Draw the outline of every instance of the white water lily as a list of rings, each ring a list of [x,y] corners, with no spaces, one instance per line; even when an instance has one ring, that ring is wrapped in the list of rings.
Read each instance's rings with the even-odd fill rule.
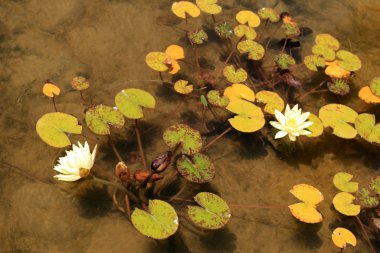
[[[309,112],[302,113],[302,109],[298,109],[298,104],[291,109],[287,103],[284,115],[279,110],[275,110],[275,116],[278,121],[271,121],[270,124],[274,127],[280,130],[280,131],[276,133],[275,138],[276,139],[282,138],[288,135],[291,141],[295,141],[297,136],[311,134],[311,132],[305,129],[312,125],[314,123],[307,120],[310,114]]]
[[[78,140],[78,147],[74,143],[72,146],[72,150],[66,152],[66,156],[59,158],[58,163],[53,169],[62,174],[55,175],[54,178],[63,181],[69,181],[69,182],[78,180],[89,175],[90,171],[94,164],[97,148],[97,144],[94,148],[92,155],[88,144],[86,140],[84,147]]]

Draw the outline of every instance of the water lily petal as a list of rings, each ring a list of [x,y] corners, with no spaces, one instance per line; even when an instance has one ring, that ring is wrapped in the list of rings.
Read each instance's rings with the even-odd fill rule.
[[[280,131],[276,133],[275,138],[276,139],[282,138],[286,136],[287,135],[289,134],[285,131]]]
[[[276,121],[270,121],[270,124],[277,129],[281,130],[285,130],[284,129],[283,125],[282,125]]]
[[[60,174],[56,175],[53,177],[61,181],[65,181],[70,182],[79,180],[81,178],[80,176],[72,175],[67,175]]]

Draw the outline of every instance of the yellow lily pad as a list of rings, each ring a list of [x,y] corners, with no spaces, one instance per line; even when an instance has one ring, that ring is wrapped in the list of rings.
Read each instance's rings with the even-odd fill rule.
[[[171,9],[174,14],[179,17],[183,19],[185,19],[187,15],[188,15],[194,18],[199,16],[200,14],[200,9],[194,3],[187,1],[181,1],[177,2],[174,2],[172,5]]]
[[[265,53],[265,50],[263,46],[255,41],[251,40],[246,40],[238,43],[237,48],[239,52],[243,54],[248,53],[248,58],[254,60],[260,60],[264,57]]]
[[[189,84],[189,82],[185,80],[179,80],[175,82],[174,87],[175,91],[181,94],[188,94],[192,92],[193,90],[193,85]]]
[[[245,36],[245,38],[249,40],[253,40],[255,39],[257,35],[255,30],[252,28],[246,25],[240,25],[242,24],[238,25],[234,28],[234,33],[237,37],[241,38],[241,37]]]
[[[357,56],[348,51],[344,50],[341,50],[337,52],[336,55],[339,60],[337,62],[338,66],[349,72],[351,72],[358,71],[361,67],[362,66],[360,58]]]
[[[265,20],[269,20],[271,22],[275,23],[279,21],[280,20],[280,16],[278,12],[271,8],[262,8],[258,11],[258,15],[259,15],[261,19]]]
[[[333,134],[338,136],[342,138],[349,139],[355,138],[357,134],[357,130],[348,123],[354,123],[358,115],[353,109],[344,105],[340,104],[328,104],[319,109],[319,118],[322,120],[324,127],[329,127],[333,128]]]
[[[339,49],[340,45],[339,41],[335,38],[329,34],[318,34],[315,39],[315,43],[319,45],[325,45],[334,50],[335,51],[337,51]]]
[[[357,240],[354,234],[350,231],[344,228],[339,227],[335,229],[332,234],[332,240],[335,245],[339,248],[343,249],[346,248],[347,244],[349,244],[355,247],[357,243]]]
[[[254,132],[260,130],[265,124],[265,120],[264,115],[261,109],[257,106],[249,102],[244,100],[239,99],[230,102],[226,108],[228,110],[238,115],[234,116],[235,117],[228,119],[232,127],[241,132]]]
[[[374,103],[375,104],[380,103],[380,97],[377,96],[373,94],[369,86],[366,86],[361,88],[358,94],[359,98],[365,102],[366,103],[370,104]]]
[[[334,186],[341,191],[345,192],[349,192],[352,193],[358,191],[359,187],[359,183],[357,182],[353,182],[349,181],[353,178],[353,175],[350,174],[345,172],[339,172],[334,175],[333,182]]]
[[[316,55],[309,55],[304,58],[304,63],[306,67],[310,70],[314,71],[318,71],[318,68],[323,68],[326,66],[325,61],[325,60],[322,56]]]
[[[48,82],[46,83],[45,83],[42,90],[44,95],[45,95],[52,98],[55,96],[58,96],[60,93],[60,88],[56,85],[52,83]]]
[[[322,56],[326,61],[333,61],[335,58],[335,51],[329,47],[327,46],[329,45],[316,44],[318,45],[314,45],[312,49],[313,54]]]
[[[236,20],[241,24],[246,24],[247,22],[248,26],[249,26],[254,28],[259,26],[261,21],[260,20],[259,16],[255,13],[251,11],[247,10],[245,10],[238,12],[236,15]]]
[[[380,143],[380,123],[376,124],[376,120],[375,115],[366,113],[365,113],[358,115],[358,116],[355,121],[355,127],[358,132],[360,136],[369,142]]]
[[[341,192],[337,194],[336,194],[334,198],[333,199],[333,204],[336,210],[342,214],[346,215],[347,216],[355,216],[359,214],[360,212],[360,205],[356,205],[352,203],[355,198],[352,194],[345,192]]]
[[[224,96],[226,96],[229,100],[230,101],[238,100],[242,99],[247,100],[253,102],[255,101],[255,95],[254,91],[245,85],[241,84],[232,84],[231,86],[226,88],[224,92]]]
[[[221,6],[217,4],[218,0],[196,0],[196,4],[198,5],[199,9],[206,13],[211,14],[218,14],[222,11],[222,7]]]
[[[221,107],[225,107],[228,105],[229,101],[229,100],[225,95],[221,96],[220,92],[217,90],[210,90],[207,94],[207,99],[209,103],[215,106]]]
[[[156,71],[162,72],[168,70],[168,68],[167,64],[165,64],[166,59],[167,61],[168,56],[166,53],[160,52],[151,52],[146,55],[145,61],[149,67]]]
[[[326,62],[325,64],[329,66],[325,69],[325,74],[331,77],[332,78],[340,79],[349,77],[351,73],[348,71],[347,71],[338,65],[338,61],[335,61],[331,62]]]
[[[322,121],[320,120],[318,116],[312,113],[311,112],[308,118],[309,122],[310,121],[314,123],[312,125],[308,127],[308,130],[312,133],[305,136],[309,137],[315,137],[320,136],[323,132],[324,129]]]
[[[242,68],[238,68],[236,71],[233,65],[227,65],[223,70],[223,74],[229,82],[234,83],[238,83],[243,82],[247,79],[248,75],[246,71]]]
[[[284,108],[284,102],[282,98],[276,93],[271,91],[262,90],[256,94],[256,98],[258,103],[263,103],[265,104],[264,111],[273,115],[276,109],[281,112]]]
[[[375,77],[377,78],[374,78],[371,82],[369,86],[371,90],[371,91],[375,96],[380,97],[380,77]]]

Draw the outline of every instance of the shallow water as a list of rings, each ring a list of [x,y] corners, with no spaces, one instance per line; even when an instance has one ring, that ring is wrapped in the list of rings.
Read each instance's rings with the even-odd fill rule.
[[[296,201],[288,191],[294,184],[307,183],[319,188],[326,198],[318,208],[324,215],[324,222],[319,226],[301,224],[294,219],[286,208],[258,209],[232,208],[233,217],[225,228],[214,232],[197,231],[182,226],[177,234],[168,240],[158,243],[143,236],[133,229],[126,219],[113,208],[109,193],[101,185],[94,188],[86,184],[67,184],[54,182],[52,167],[59,151],[44,144],[35,133],[35,123],[40,116],[53,110],[52,104],[40,92],[45,79],[52,79],[61,86],[63,95],[57,98],[58,109],[81,117],[84,107],[79,105],[79,94],[70,89],[69,81],[79,73],[91,79],[91,89],[84,94],[98,103],[113,105],[113,96],[122,89],[129,87],[143,88],[154,94],[157,100],[157,110],[146,112],[146,117],[141,124],[146,155],[151,159],[158,153],[167,149],[161,138],[163,129],[175,123],[186,123],[202,131],[207,131],[201,121],[201,110],[194,99],[185,100],[158,84],[149,82],[134,82],[129,80],[158,79],[157,75],[146,66],[144,59],[147,52],[163,50],[170,44],[177,43],[185,46],[191,62],[193,56],[177,19],[171,16],[169,0],[83,0],[2,0],[0,4],[0,92],[2,99],[1,107],[0,180],[0,246],[1,252],[287,252],[338,252],[330,240],[331,232],[335,227],[345,225],[355,232],[359,240],[357,247],[344,252],[368,252],[367,245],[361,236],[361,232],[353,222],[337,214],[330,205],[336,191],[331,183],[335,172],[345,171],[355,175],[355,179],[362,185],[368,183],[371,177],[379,174],[379,149],[369,148],[361,143],[339,139],[327,133],[316,140],[302,141],[303,149],[299,148],[289,157],[278,156],[269,145],[263,145],[258,135],[231,133],[206,152],[215,162],[217,172],[215,180],[205,188],[217,192],[231,204],[280,205],[285,206]],[[232,20],[235,12],[246,7],[253,10],[267,6],[292,13],[297,22],[313,29],[314,33],[331,33],[363,60],[363,67],[357,74],[352,94],[338,101],[359,110],[365,107],[356,97],[358,88],[365,85],[380,72],[380,50],[377,37],[380,30],[380,0],[343,1],[313,0],[260,1],[242,0],[219,0],[225,10],[217,19]],[[101,145],[97,166],[105,168],[104,176],[112,176],[113,165],[116,161],[104,138],[94,136],[86,130],[83,135],[91,137],[91,147],[97,142]],[[129,159],[137,154],[137,146],[133,132],[132,123],[127,121],[128,131],[115,131],[115,138],[123,156]],[[329,95],[316,97],[302,107],[315,113],[320,106],[338,99]],[[217,44],[210,42],[212,50],[200,49],[200,55],[206,55],[212,64],[219,60],[214,52],[221,52]],[[313,36],[308,36],[304,41],[301,55],[309,54]],[[313,84],[307,77],[310,73],[304,70],[297,74],[307,86]],[[192,24],[203,21],[211,23],[210,17],[203,15]],[[183,74],[191,74],[188,67],[183,64]],[[140,164],[131,162],[130,168],[138,168]]]

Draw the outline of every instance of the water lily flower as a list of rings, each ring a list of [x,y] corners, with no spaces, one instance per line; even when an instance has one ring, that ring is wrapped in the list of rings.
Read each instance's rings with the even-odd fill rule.
[[[274,127],[280,130],[280,131],[276,133],[275,138],[276,139],[282,138],[288,135],[291,141],[295,141],[297,136],[311,134],[311,132],[305,129],[312,125],[314,123],[307,120],[310,114],[309,112],[303,113],[301,109],[298,109],[298,104],[291,109],[289,105],[287,104],[284,115],[279,110],[275,110],[275,116],[278,121],[271,121],[270,124]]]
[[[95,159],[97,150],[97,145],[95,145],[92,155],[87,141],[85,142],[84,147],[78,140],[78,147],[74,143],[72,146],[72,150],[66,152],[66,156],[59,158],[58,163],[53,169],[62,174],[55,175],[54,178],[63,181],[70,181],[68,182],[76,181],[80,179],[89,175],[90,171],[94,164]]]

